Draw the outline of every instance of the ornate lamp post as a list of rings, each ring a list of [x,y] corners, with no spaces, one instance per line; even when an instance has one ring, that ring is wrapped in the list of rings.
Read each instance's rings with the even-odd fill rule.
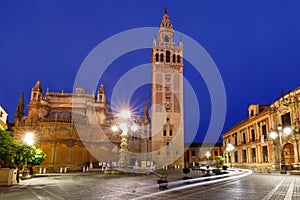
[[[133,132],[136,132],[139,128],[137,124],[133,122],[131,118],[131,114],[129,110],[124,110],[117,114],[117,117],[116,124],[111,127],[111,129],[114,133],[115,132],[119,131],[119,129],[122,131],[121,136],[121,141],[119,153],[119,167],[125,169],[127,168],[128,164],[128,139],[128,134],[129,130]]]
[[[229,143],[226,148],[226,151],[229,153],[230,157],[230,168],[232,168],[232,158],[231,153],[234,149],[234,146],[230,143]]]
[[[26,145],[31,146],[34,144],[34,134],[32,132],[28,132],[26,133],[25,134],[25,135],[23,139]],[[25,162],[24,169],[22,175],[23,179],[24,178],[28,176],[28,157],[27,159],[28,153],[26,152]]]
[[[279,137],[280,151],[280,169],[281,173],[287,173],[286,170],[284,158],[284,154],[283,150],[282,139],[283,136],[287,136],[291,134],[292,133],[292,129],[289,127],[287,127],[283,128],[280,124],[277,128],[277,131],[271,131],[269,135],[271,139],[272,138],[274,140],[278,137]]]

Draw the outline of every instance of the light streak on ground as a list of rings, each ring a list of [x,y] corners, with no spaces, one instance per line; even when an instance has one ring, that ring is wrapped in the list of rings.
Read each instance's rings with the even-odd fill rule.
[[[231,180],[240,179],[247,176],[251,175],[253,173],[251,170],[243,169],[238,169],[240,170],[234,172],[230,172],[230,174],[226,174],[214,176],[197,178],[193,179],[189,179],[188,182],[192,183],[193,182],[203,181],[204,182],[195,183],[187,185],[181,186],[176,187],[150,194],[136,198],[135,197],[136,200],[141,199],[147,198],[148,197],[152,197],[158,195],[160,195],[176,191],[183,190],[195,187],[223,182]],[[167,185],[172,186],[173,186],[185,183],[188,180],[181,180],[183,181],[179,181],[171,182]],[[203,180],[208,180],[206,179],[210,179],[210,181],[205,181]],[[155,185],[151,186],[149,187],[155,187],[153,186]],[[216,180],[211,180],[211,179],[215,179]]]

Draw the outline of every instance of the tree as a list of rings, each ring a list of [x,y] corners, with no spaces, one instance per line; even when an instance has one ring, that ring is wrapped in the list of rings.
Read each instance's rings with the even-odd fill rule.
[[[221,156],[215,156],[216,164],[217,162],[217,167],[220,167],[222,165],[224,158]]]
[[[1,167],[8,167],[13,168],[14,161],[16,156],[17,156],[17,151],[15,151],[19,148],[17,148],[18,144],[12,137],[10,133],[6,131],[0,130],[0,163]]]
[[[27,164],[30,166],[40,165],[45,159],[46,158],[46,154],[40,149],[38,149],[34,146],[28,146],[24,144],[21,144],[15,140],[13,138],[10,133],[6,131],[0,130],[0,163],[1,167],[17,168],[25,164],[27,158]]]
[[[29,153],[28,158],[28,165],[33,166],[39,165],[45,160],[46,156],[46,155],[41,149],[37,148],[34,146],[32,146],[29,150],[28,155]]]

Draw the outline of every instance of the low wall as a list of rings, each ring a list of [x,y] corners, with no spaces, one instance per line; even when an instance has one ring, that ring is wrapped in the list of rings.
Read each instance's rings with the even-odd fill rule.
[[[17,169],[1,168],[0,169],[0,186],[16,185],[17,183],[16,177],[17,175]]]

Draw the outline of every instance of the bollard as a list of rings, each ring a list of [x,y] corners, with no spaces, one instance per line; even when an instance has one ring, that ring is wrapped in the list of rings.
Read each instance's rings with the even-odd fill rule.
[[[83,167],[83,173],[87,172],[85,171],[85,167]]]
[[[39,173],[42,174],[42,168],[39,168]]]
[[[64,173],[67,173],[67,167],[64,168]]]
[[[43,168],[43,174],[46,174],[46,168]]]
[[[60,173],[63,173],[63,168],[61,167],[60,169]]]

